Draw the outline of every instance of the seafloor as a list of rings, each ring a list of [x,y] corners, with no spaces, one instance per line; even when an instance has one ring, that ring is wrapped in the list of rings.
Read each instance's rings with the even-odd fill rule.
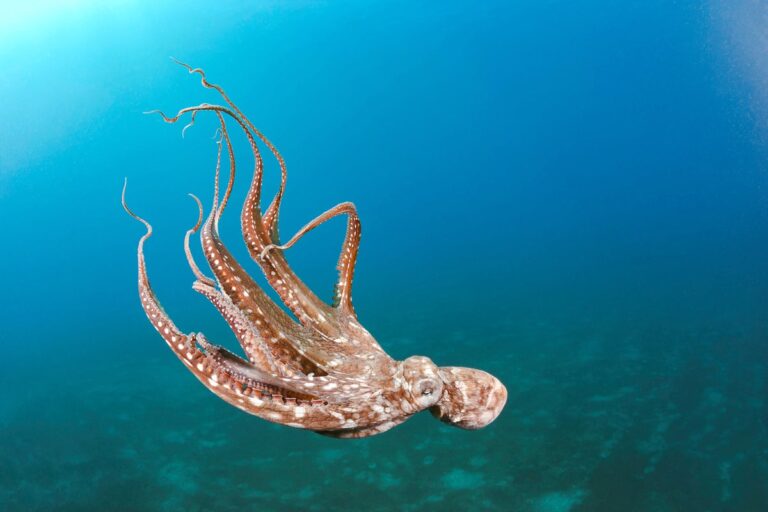
[[[6,367],[1,384],[27,379],[24,397],[5,395],[0,412],[0,502],[5,510],[239,510],[510,510],[553,512],[605,510],[724,510],[757,511],[768,502],[768,441],[766,406],[768,348],[757,330],[715,316],[695,327],[649,314],[645,323],[629,329],[621,318],[573,319],[558,324],[521,325],[515,320],[484,319],[483,332],[461,332],[428,320],[418,324],[405,338],[394,323],[379,328],[396,354],[428,352],[436,360],[482,367],[502,377],[509,390],[509,402],[502,416],[486,430],[467,432],[446,427],[424,413],[384,435],[364,440],[342,441],[266,423],[229,407],[204,390],[158,341],[145,359],[129,349],[120,365],[95,354],[64,353],[46,379],[28,379],[37,370],[31,361],[20,372]]]

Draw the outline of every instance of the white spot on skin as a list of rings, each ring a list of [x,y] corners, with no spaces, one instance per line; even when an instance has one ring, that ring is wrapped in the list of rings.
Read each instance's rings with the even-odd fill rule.
[[[294,413],[296,418],[302,418],[304,417],[306,413],[306,409],[303,407],[299,406],[294,409]]]
[[[337,388],[337,384],[333,382],[328,384],[327,384],[321,389],[328,390],[332,390],[336,388]]]

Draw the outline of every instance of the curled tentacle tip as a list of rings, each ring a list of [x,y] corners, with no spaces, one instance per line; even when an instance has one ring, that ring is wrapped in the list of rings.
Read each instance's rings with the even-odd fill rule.
[[[269,244],[262,250],[259,256],[260,260],[265,260],[266,256],[270,250],[274,249],[277,247],[273,244]]]
[[[188,238],[190,234],[197,232],[202,222],[204,212],[202,203],[198,197],[192,193],[188,193],[188,196],[192,198],[195,202],[198,208],[198,218],[194,226],[188,230],[187,234],[187,238],[185,241],[186,244],[188,242]]]
[[[130,213],[131,213],[127,206],[126,199],[127,181],[127,177],[124,178],[124,183],[122,188],[121,197],[121,202],[124,209]]]
[[[218,290],[216,281],[201,274],[192,284],[192,289],[200,293],[209,292],[217,292]]]
[[[130,209],[126,201],[127,178],[125,178],[121,196],[121,203],[123,208],[129,215],[143,224],[146,228],[147,232],[142,239],[142,242],[151,235],[152,231],[152,227],[146,220],[139,216]]]
[[[200,333],[193,333],[190,335],[194,340],[196,342],[207,352],[211,351],[212,346],[207,340],[203,333],[199,332]]]
[[[192,285],[192,289],[199,291],[200,288],[212,288],[215,290],[216,286],[216,282],[212,279],[205,276],[200,276]]]
[[[183,139],[188,128],[192,127],[194,125],[196,118],[197,112],[196,110],[192,112],[191,119],[189,123],[183,127],[182,132],[182,137]],[[201,104],[201,106],[205,106],[207,104]]]

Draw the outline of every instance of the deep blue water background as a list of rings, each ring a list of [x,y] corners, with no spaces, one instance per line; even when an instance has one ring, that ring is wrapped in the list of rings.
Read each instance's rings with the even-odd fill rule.
[[[768,8],[759,1],[525,2],[288,3],[118,2],[107,8],[95,2],[0,4],[0,203],[2,290],[0,329],[4,360],[0,376],[0,510],[454,510],[609,511],[768,510]],[[480,367],[502,378],[510,393],[503,416],[485,430],[464,433],[421,415],[387,434],[359,441],[340,441],[266,423],[229,407],[202,388],[172,356],[142,314],[135,289],[135,246],[143,229],[120,209],[118,194],[127,175],[129,203],[157,230],[147,247],[149,273],[162,303],[180,327],[234,347],[234,339],[211,306],[194,292],[180,242],[197,215],[187,191],[211,201],[215,122],[202,117],[183,139],[180,128],[141,113],[156,107],[168,112],[218,98],[166,58],[171,55],[205,69],[284,153],[290,176],[280,223],[284,236],[338,201],[355,201],[364,230],[354,298],[362,322],[395,357],[427,354],[438,363]],[[305,281],[329,298],[344,223],[337,221],[304,239],[288,256]],[[222,221],[222,236],[242,262],[248,259],[238,232],[237,209],[248,184],[250,162],[240,139],[241,171],[231,209]],[[277,165],[268,162],[267,195],[275,191]]]

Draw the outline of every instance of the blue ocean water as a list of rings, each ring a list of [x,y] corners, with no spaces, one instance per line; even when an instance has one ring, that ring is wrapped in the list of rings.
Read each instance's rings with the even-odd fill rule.
[[[0,334],[5,362],[0,373],[0,510],[240,510],[765,511],[768,499],[768,6],[755,0],[519,2],[112,2],[0,2],[0,220],[2,226]],[[193,291],[181,240],[197,216],[189,191],[211,204],[216,121],[202,115],[182,139],[181,127],[141,113],[158,108],[170,113],[186,106],[220,100],[167,56],[202,67],[280,149],[290,169],[280,228],[285,236],[333,204],[354,200],[363,220],[363,237],[355,284],[355,304],[362,322],[395,358],[426,354],[439,364],[478,367],[499,376],[510,392],[505,412],[485,430],[455,430],[422,413],[384,435],[348,442],[271,424],[236,410],[211,395],[180,364],[144,317],[136,292],[135,244],[144,230],[119,207],[123,178],[129,177],[128,202],[156,228],[146,250],[150,277],[165,308],[179,326],[236,349],[228,327],[206,300]],[[340,219],[312,233],[288,253],[304,282],[329,299],[344,225]],[[222,237],[240,261],[248,262],[237,216],[251,173],[244,142],[234,142],[243,162],[230,209],[222,220]],[[280,170],[267,162],[267,196],[275,192]]]

